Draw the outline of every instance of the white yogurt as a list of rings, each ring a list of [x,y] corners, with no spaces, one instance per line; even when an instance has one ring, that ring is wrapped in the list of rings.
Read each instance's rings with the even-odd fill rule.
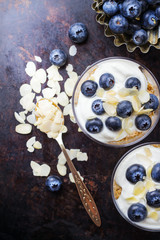
[[[139,164],[143,165],[147,172],[148,167],[152,166],[155,164],[160,162],[160,148],[155,147],[151,145],[147,145],[138,148],[128,154],[121,162],[116,170],[115,174],[114,179],[118,185],[122,188],[122,191],[120,196],[116,201],[117,204],[122,213],[128,218],[127,211],[128,213],[128,208],[133,204],[125,199],[133,196],[133,191],[135,186],[136,185],[131,183],[127,180],[125,175],[128,168],[129,167],[134,164]],[[139,195],[140,196],[137,196],[139,202],[146,206],[149,214],[156,211],[158,215],[158,220],[155,220],[147,216],[143,221],[139,222],[133,222],[137,225],[151,230],[160,230],[160,208],[159,210],[155,208],[150,207],[147,205],[145,195],[143,197]],[[150,178],[145,177],[147,178],[143,181],[145,185],[145,181],[146,183],[149,178],[155,185],[149,190],[152,191],[156,189],[160,189],[160,183],[154,182],[150,176]],[[151,153],[150,157],[146,156],[145,148],[149,149]]]
[[[135,77],[139,79],[141,83],[141,90],[143,90],[147,91],[147,83],[146,79],[144,75],[139,68],[139,64],[136,63],[128,60],[122,59],[112,59],[104,61],[98,64],[97,68],[93,74],[92,75],[97,83],[99,87],[99,80],[102,74],[107,73],[109,73],[113,75],[115,79],[115,84],[113,88],[111,90],[115,91],[116,93],[115,97],[120,101],[124,100],[128,100],[130,101],[132,97],[131,96],[127,96],[122,98],[118,95],[118,91],[123,88],[125,87],[125,83],[127,79],[131,77]],[[92,118],[96,118],[97,117],[101,119],[103,123],[103,128],[101,132],[99,133],[93,134],[88,132],[93,138],[101,142],[106,143],[114,140],[118,141],[124,138],[129,135],[124,131],[119,137],[119,131],[114,132],[108,129],[105,125],[105,120],[109,117],[106,113],[102,115],[96,115],[92,110],[91,106],[94,100],[99,99],[99,97],[98,96],[88,97],[84,96],[80,91],[78,102],[75,107],[75,111],[79,122],[83,129],[86,129],[85,126],[87,120]],[[135,123],[131,128],[132,133],[136,131],[140,131],[136,128]],[[132,114],[130,117],[134,124],[134,120],[136,116]],[[90,79],[85,79],[88,80]]]

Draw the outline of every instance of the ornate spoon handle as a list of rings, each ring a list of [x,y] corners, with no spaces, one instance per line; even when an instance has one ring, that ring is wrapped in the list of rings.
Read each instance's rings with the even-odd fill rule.
[[[58,138],[57,141],[58,142],[60,147],[63,152],[66,159],[71,172],[72,172],[73,177],[75,181],[76,186],[81,200],[88,214],[94,223],[99,227],[101,226],[101,221],[99,213],[96,205],[93,198],[92,197],[89,191],[84,183],[81,179],[68,155],[68,154],[63,144],[62,139]]]

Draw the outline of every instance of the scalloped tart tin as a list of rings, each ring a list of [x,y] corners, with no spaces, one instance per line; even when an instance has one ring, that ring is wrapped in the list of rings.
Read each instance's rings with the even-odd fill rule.
[[[104,35],[107,37],[114,37],[114,44],[117,48],[118,47],[122,45],[126,45],[126,47],[129,52],[133,52],[136,48],[139,48],[142,53],[147,53],[152,45],[154,47],[157,49],[160,49],[160,25],[154,30],[148,31],[148,33],[149,39],[147,43],[142,46],[136,46],[132,41],[129,35],[125,34],[115,34],[110,30],[108,25],[110,17],[105,14],[101,8],[102,4],[103,4],[103,0],[94,0],[94,2],[92,5],[92,9],[96,11],[97,15],[96,16],[96,20],[99,24],[104,25]]]

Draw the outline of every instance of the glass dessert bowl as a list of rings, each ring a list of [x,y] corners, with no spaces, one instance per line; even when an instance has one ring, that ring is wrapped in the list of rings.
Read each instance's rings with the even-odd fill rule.
[[[159,119],[159,107],[160,91],[158,82],[152,73],[144,66],[133,60],[120,57],[113,57],[100,60],[87,68],[80,77],[74,89],[72,105],[75,118],[77,123],[82,131],[93,140],[107,146],[123,147],[132,145],[140,141],[150,134],[156,125]]]
[[[119,161],[115,167],[112,175],[111,186],[111,190],[113,201],[118,211],[124,219],[136,227],[140,228],[147,231],[160,231],[160,156],[160,143],[146,143],[138,146],[132,149],[125,154]]]

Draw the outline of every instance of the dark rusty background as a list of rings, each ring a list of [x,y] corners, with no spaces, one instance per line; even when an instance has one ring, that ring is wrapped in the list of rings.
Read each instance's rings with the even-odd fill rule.
[[[43,62],[36,65],[46,68],[50,66],[48,58],[51,50],[55,48],[61,48],[68,52],[69,46],[72,45],[67,35],[68,29],[70,25],[76,22],[82,22],[87,25],[89,32],[89,40],[84,44],[77,46],[78,52],[75,57],[69,57],[69,62],[73,64],[75,70],[79,75],[90,64],[102,58],[112,56],[125,56],[138,60],[149,68],[159,80],[160,72],[160,52],[152,48],[149,53],[144,55],[138,49],[133,53],[128,53],[125,47],[116,48],[113,43],[113,39],[104,37],[103,32],[103,27],[96,23],[95,18],[95,13],[91,8],[92,0],[0,0],[1,18],[0,22],[1,28],[1,39],[0,43],[1,51],[0,67],[1,65],[0,86],[0,127],[1,127],[0,138],[0,240],[28,240],[32,239],[41,240],[95,240],[114,239],[125,240],[160,239],[160,233],[151,233],[136,229],[129,224],[119,215],[112,202],[110,191],[110,182],[113,169],[117,161],[129,148],[114,149],[98,145],[82,134],[77,132],[77,126],[67,121],[67,125],[70,132],[64,135],[64,141],[67,148],[79,148],[83,151],[87,152],[89,156],[88,162],[74,162],[77,168],[85,178],[85,182],[90,190],[96,202],[99,209],[102,221],[102,225],[99,229],[92,223],[82,206],[74,184],[70,183],[67,176],[63,178],[63,189],[55,195],[45,190],[45,178],[33,177],[29,161],[34,160],[40,163],[48,163],[52,169],[51,174],[57,174],[56,165],[57,157],[60,152],[58,144],[35,129],[27,136],[16,134],[14,130],[17,123],[12,112],[21,110],[19,102],[20,97],[19,92],[19,88],[22,83],[27,83],[30,78],[26,75],[24,70],[27,62],[37,55],[42,57]],[[28,138],[36,134],[38,140],[43,144],[43,150],[37,150],[33,153],[27,152],[25,144]],[[145,141],[156,141],[160,140],[160,127],[159,124]],[[62,74],[67,77],[63,69]]]

